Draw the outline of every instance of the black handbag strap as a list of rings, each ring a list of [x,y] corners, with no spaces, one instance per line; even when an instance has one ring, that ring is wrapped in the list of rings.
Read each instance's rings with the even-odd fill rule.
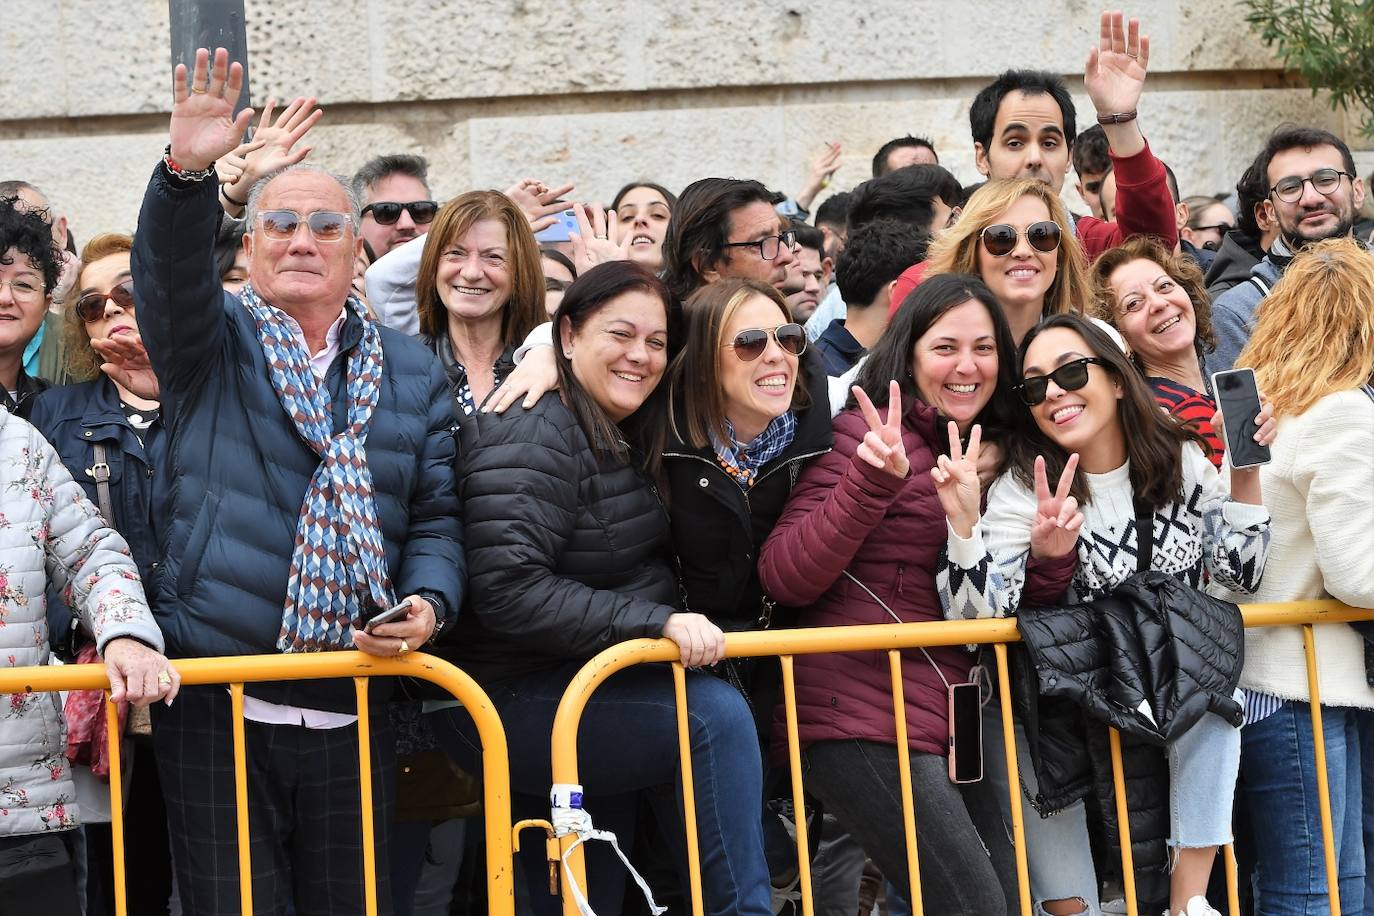
[[[1137,543],[1137,561],[1136,572],[1141,573],[1150,570],[1152,558],[1154,514],[1152,510],[1137,501],[1135,505],[1135,515]]]

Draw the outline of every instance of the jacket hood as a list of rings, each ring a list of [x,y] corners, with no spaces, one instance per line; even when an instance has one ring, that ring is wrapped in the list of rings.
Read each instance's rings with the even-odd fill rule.
[[[1213,261],[1206,273],[1205,282],[1208,288],[1224,281],[1233,284],[1243,282],[1249,278],[1251,268],[1266,255],[1256,239],[1238,230],[1232,230],[1225,235]]]

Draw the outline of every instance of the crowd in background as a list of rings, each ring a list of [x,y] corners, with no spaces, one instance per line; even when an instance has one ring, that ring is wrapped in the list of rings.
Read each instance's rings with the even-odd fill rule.
[[[990,654],[960,645],[902,652],[904,723],[894,711],[886,652],[798,655],[793,664],[807,806],[793,810],[778,660],[724,658],[727,632],[1015,616],[1024,643],[1008,673],[1032,897],[1037,914],[1125,913],[1107,724],[1120,730],[1139,911],[1206,916],[1226,897],[1219,848],[1234,841],[1247,913],[1321,913],[1328,894],[1303,635],[1296,626],[1244,630],[1235,603],[1327,598],[1374,609],[1374,217],[1346,141],[1314,126],[1277,124],[1234,187],[1203,195],[1148,145],[1139,111],[1151,46],[1136,20],[1105,13],[1082,80],[1097,122],[1082,132],[1064,79],[1035,69],[1008,70],[978,92],[968,110],[979,181],[951,175],[918,125],[874,152],[871,179],[825,197],[842,145],[822,137],[803,188],[780,193],[751,178],[703,177],[678,190],[632,174],[611,201],[585,201],[562,174],[435,200],[425,158],[407,150],[377,156],[343,179],[311,164],[309,133],[325,114],[312,97],[235,113],[243,72],[221,48],[176,69],[167,148],[152,170],[134,235],[95,231],[23,179],[0,181],[0,632],[9,666],[104,660],[123,728],[129,913],[240,913],[231,695],[221,686],[180,687],[176,658],[358,649],[380,657],[433,652],[471,674],[491,698],[508,736],[515,819],[549,816],[551,721],[571,678],[596,653],[636,636],[672,639],[685,666],[704,904],[709,914],[799,912],[799,856],[808,857],[817,913],[907,912],[910,889],[899,758],[910,765],[925,913],[1020,912],[996,669]],[[356,700],[351,682],[250,683],[243,697],[255,913],[363,913]],[[0,895],[25,913],[112,915],[114,879],[102,695],[11,694],[0,732]],[[482,912],[481,743],[471,716],[452,698],[405,680],[371,687],[374,817],[381,909],[400,916]],[[653,664],[617,672],[588,702],[579,737],[581,787],[553,787],[556,809],[582,808],[621,844],[587,843],[589,905],[600,915],[689,908],[672,672]],[[1374,626],[1340,623],[1313,628],[1342,912],[1374,909]],[[954,694],[970,683],[980,697],[978,774],[967,777],[950,757]],[[556,913],[542,842],[517,854],[518,911]],[[1254,408],[1221,424],[1214,374],[1253,369]],[[1072,213],[1062,195],[1071,188],[1092,212]]]

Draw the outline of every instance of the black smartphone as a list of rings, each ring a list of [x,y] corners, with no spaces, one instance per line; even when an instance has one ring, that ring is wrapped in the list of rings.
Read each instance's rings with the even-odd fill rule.
[[[948,759],[949,777],[952,783],[970,783],[980,781],[983,777],[983,751],[981,717],[981,694],[979,684],[971,682],[949,685],[948,692],[949,751]]]
[[[410,600],[406,599],[396,605],[379,613],[367,621],[364,628],[365,632],[371,634],[377,626],[396,621],[405,617],[410,607]]]
[[[1232,468],[1249,468],[1268,463],[1271,459],[1270,448],[1253,440],[1258,429],[1255,420],[1261,409],[1260,401],[1253,369],[1243,368],[1212,374],[1213,392],[1223,419],[1223,430],[1227,451],[1227,459]]]

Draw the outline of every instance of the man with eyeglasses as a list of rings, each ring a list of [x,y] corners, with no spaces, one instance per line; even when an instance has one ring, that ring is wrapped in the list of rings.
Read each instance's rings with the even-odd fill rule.
[[[773,209],[778,196],[757,181],[725,178],[704,178],[690,184],[680,195],[667,229],[663,246],[666,283],[681,300],[702,286],[729,277],[755,279],[781,289],[786,282],[788,269],[795,259],[795,235],[788,221]]]
[[[1263,207],[1278,227],[1278,235],[1265,257],[1253,267],[1248,281],[1236,285],[1214,301],[1212,319],[1217,338],[1216,351],[1206,358],[1209,373],[1231,369],[1250,336],[1255,312],[1298,251],[1317,241],[1351,235],[1366,194],[1363,181],[1357,177],[1352,154],[1345,142],[1331,132],[1317,128],[1285,126],[1272,133],[1255,164],[1268,189]]]
[[[170,457],[160,476],[166,532],[155,605],[172,656],[184,657],[327,651],[351,648],[390,658],[423,648],[461,604],[465,570],[454,478],[451,401],[443,371],[426,347],[371,320],[349,287],[358,250],[358,204],[345,183],[313,165],[292,165],[259,180],[247,195],[245,247],[249,280],[238,295],[222,291],[212,255],[220,218],[213,164],[236,146],[253,112],[233,113],[244,75],[225,50],[198,50],[192,72],[176,67],[169,147],[148,183],[131,260],[140,327],[160,394]],[[243,703],[254,902],[277,913],[291,901],[298,916],[364,913],[356,698],[348,682],[294,681],[245,685]],[[203,916],[240,913],[231,697],[223,685],[183,689],[175,705],[155,713],[154,736],[183,910]],[[389,900],[389,843],[395,799],[394,741],[385,707],[389,686],[376,680],[369,691],[378,899]],[[118,376],[148,390],[125,359]],[[390,608],[396,616],[368,631],[364,624]]]
[[[397,246],[426,233],[438,210],[438,203],[433,200],[427,177],[428,164],[422,156],[408,154],[394,154],[375,157],[362,166],[351,179],[354,192],[362,201],[362,234],[369,252],[368,263],[372,262]]]

